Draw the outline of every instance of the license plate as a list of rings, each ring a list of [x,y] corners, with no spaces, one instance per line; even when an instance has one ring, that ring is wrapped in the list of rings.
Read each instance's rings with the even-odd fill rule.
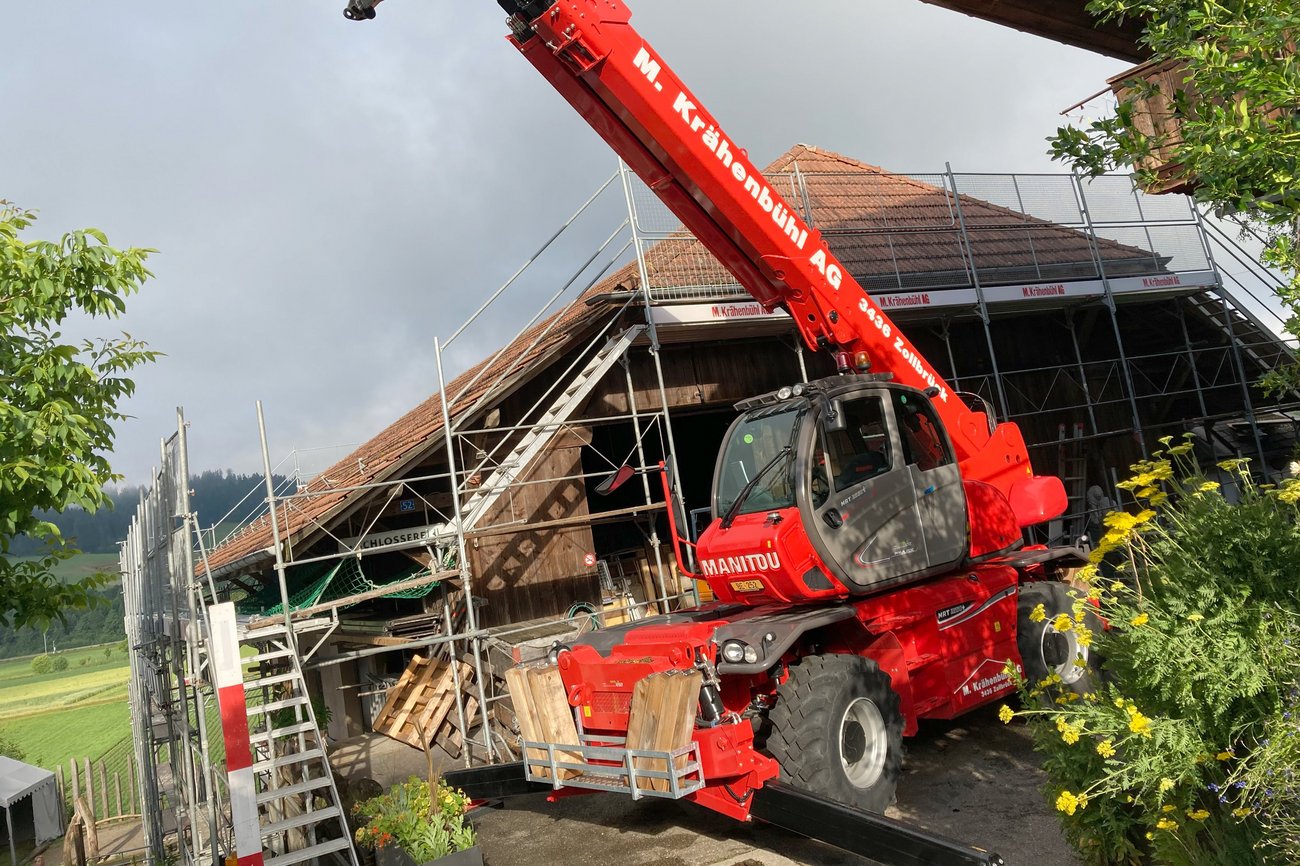
[[[764,590],[764,584],[758,580],[742,580],[740,581],[732,581],[730,585],[732,589],[738,592],[756,592]]]

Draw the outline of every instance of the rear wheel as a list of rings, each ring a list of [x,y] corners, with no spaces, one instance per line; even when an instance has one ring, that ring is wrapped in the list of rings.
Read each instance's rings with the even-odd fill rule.
[[[778,701],[768,716],[771,727],[766,747],[781,767],[781,779],[794,786],[858,808],[881,813],[892,802],[901,770],[903,720],[889,678],[868,658],[838,654],[806,657],[791,667],[788,680],[777,688]]]
[[[1053,675],[1060,677],[1060,683],[1045,687],[1044,695],[1055,695],[1059,690],[1083,694],[1093,691],[1099,681],[1098,658],[1092,646],[1081,644],[1072,609],[1081,596],[1079,592],[1057,581],[1044,581],[1021,586],[1018,605],[1018,642],[1026,678],[1034,688]],[[1101,623],[1088,606],[1083,624],[1095,637],[1101,633]],[[1072,623],[1065,629],[1056,629],[1055,620],[1062,615],[1069,617]],[[1044,617],[1036,622],[1032,612],[1042,604]]]

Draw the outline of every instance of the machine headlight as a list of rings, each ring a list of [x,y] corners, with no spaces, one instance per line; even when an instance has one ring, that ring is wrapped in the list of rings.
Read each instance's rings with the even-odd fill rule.
[[[777,398],[782,401],[790,399],[793,394],[792,388],[788,386],[782,386],[777,392]]]
[[[754,660],[757,660],[757,655],[754,649],[748,646],[741,641],[737,640],[729,640],[724,643],[722,647],[722,653],[723,659],[727,662],[735,664],[746,660],[749,654],[754,654]]]
[[[758,655],[757,651],[754,647],[746,645],[744,646],[743,655],[744,661],[749,664],[755,664],[758,660]]]

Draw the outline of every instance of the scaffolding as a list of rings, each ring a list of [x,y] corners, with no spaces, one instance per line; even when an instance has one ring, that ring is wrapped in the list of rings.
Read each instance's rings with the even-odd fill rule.
[[[695,602],[694,594],[663,556],[656,518],[666,506],[652,483],[660,454],[670,469],[679,459],[661,350],[663,333],[739,319],[770,320],[768,312],[744,307],[747,296],[623,164],[459,329],[434,341],[439,393],[425,408],[420,435],[399,453],[377,455],[362,449],[293,490],[275,487],[260,405],[258,415],[266,482],[262,515],[226,542],[270,536],[271,541],[228,565],[208,566],[213,539],[188,506],[185,422],[162,444],[162,468],[143,498],[121,556],[140,791],[150,861],[160,865],[172,854],[194,866],[236,854],[238,831],[213,677],[213,625],[208,606],[244,602],[236,630],[257,661],[244,672],[249,715],[267,719],[253,739],[260,831],[274,862],[356,861],[304,675],[314,672],[324,686],[340,665],[394,652],[442,655],[456,678],[448,718],[455,727],[464,764],[517,757],[495,710],[505,696],[493,677],[493,647],[529,639],[549,641],[600,624],[607,615],[631,619]],[[1125,434],[1144,441],[1164,432],[1140,405],[1152,394],[1196,400],[1201,424],[1240,420],[1264,454],[1246,369],[1270,369],[1291,358],[1291,351],[1223,286],[1213,256],[1242,253],[1208,231],[1201,215],[1182,197],[1147,198],[1126,178],[1085,179],[1070,175],[884,175],[884,182],[929,198],[910,210],[834,196],[835,174],[803,171],[798,166],[771,178],[812,226],[878,262],[862,283],[905,323],[927,314],[953,385],[995,406],[999,415],[1052,431],[1030,445],[1047,468],[1072,478],[1071,511],[1051,531],[1060,539],[1077,536],[1086,519],[1084,451],[1092,441]],[[558,632],[529,621],[484,626],[472,549],[514,533],[563,530],[615,520],[631,520],[643,534],[654,563],[653,585],[631,591],[636,579],[599,560],[583,561],[601,604],[573,605]],[[510,302],[533,265],[602,200],[620,191],[627,216],[497,353],[451,382],[445,372],[448,353],[497,305]],[[1017,365],[998,349],[998,315],[1028,308],[1053,297],[1072,356],[1058,364]],[[593,484],[622,466],[639,476],[640,502],[604,512],[542,513],[529,504],[536,491]],[[1118,311],[1134,299],[1177,296],[1191,304],[1177,309],[1184,339],[1176,349],[1152,354],[1126,344]],[[420,598],[423,613],[416,633],[352,650],[345,610],[387,597]],[[1115,358],[1085,358],[1074,319],[1086,310],[1115,334]],[[597,453],[599,468],[548,464],[541,457],[568,436]],[[631,428],[631,450],[604,454],[583,435],[601,424]],[[626,411],[582,409],[599,382],[608,389],[620,369]],[[651,405],[639,404],[630,358],[645,351],[654,374]],[[964,357],[951,329],[965,322],[983,336],[982,368]],[[1223,345],[1194,346],[1185,320],[1189,311],[1222,330]],[[372,557],[398,553],[412,564],[382,575],[367,566]],[[617,265],[622,282],[594,305],[592,293]],[[1268,407],[1295,425],[1300,398]],[[789,343],[801,379],[811,375],[798,339]],[[395,513],[424,524],[397,532],[383,525]],[[526,388],[529,372],[544,365],[554,374],[539,387]],[[1215,412],[1228,392],[1239,395],[1239,412]],[[315,772],[290,777],[285,768],[318,759]],[[1108,426],[1118,410],[1128,421]]]

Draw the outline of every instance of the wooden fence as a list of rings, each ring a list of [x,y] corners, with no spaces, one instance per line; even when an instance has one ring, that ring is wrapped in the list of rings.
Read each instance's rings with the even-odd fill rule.
[[[70,812],[78,798],[84,798],[96,823],[122,818],[138,817],[141,813],[137,784],[137,765],[133,754],[127,754],[124,760],[112,760],[112,750],[99,760],[69,758],[66,770],[62,765],[55,768],[56,779],[65,808]]]

